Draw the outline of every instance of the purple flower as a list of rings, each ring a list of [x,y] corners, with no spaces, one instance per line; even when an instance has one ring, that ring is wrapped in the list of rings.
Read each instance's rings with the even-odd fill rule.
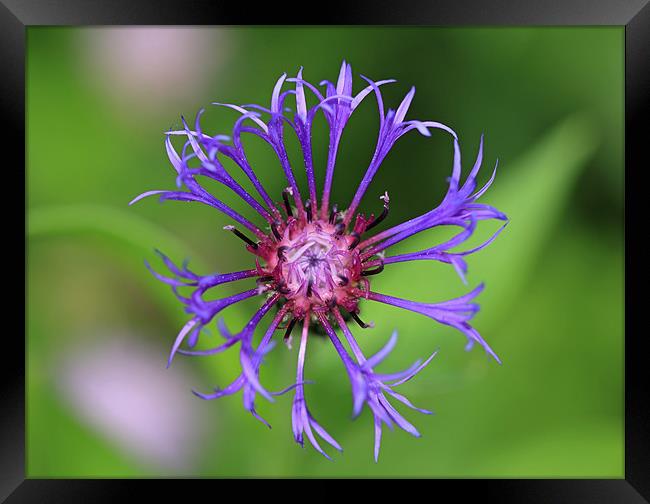
[[[257,394],[272,402],[275,396],[293,389],[292,423],[295,440],[303,446],[305,436],[316,450],[328,457],[316,436],[338,450],[342,448],[316,420],[305,402],[305,354],[311,328],[321,325],[344,364],[352,385],[353,413],[358,416],[365,404],[372,411],[375,427],[375,460],[378,456],[383,425],[395,425],[415,436],[421,435],[388,400],[393,400],[426,414],[393,389],[411,379],[429,363],[435,354],[399,373],[381,374],[374,370],[394,348],[397,337],[395,332],[384,349],[366,359],[345,321],[353,319],[363,328],[370,327],[359,318],[361,300],[375,301],[416,312],[459,331],[468,339],[467,350],[476,342],[499,363],[499,358],[469,322],[480,307],[473,301],[483,288],[482,284],[462,297],[435,303],[406,300],[375,292],[371,287],[371,276],[381,273],[386,265],[407,261],[430,260],[451,264],[466,284],[467,265],[464,258],[492,243],[503,227],[488,240],[467,250],[455,250],[472,236],[480,220],[508,220],[504,214],[492,206],[477,202],[493,182],[496,168],[487,184],[477,190],[476,178],[482,164],[483,138],[473,168],[462,184],[459,138],[451,128],[435,121],[405,120],[416,89],[412,88],[396,109],[384,110],[380,86],[394,80],[373,81],[364,77],[368,85],[353,95],[351,66],[343,62],[336,84],[323,80],[324,93],[303,78],[302,68],[293,79],[283,74],[274,86],[269,106],[220,104],[240,113],[229,135],[208,135],[202,131],[200,121],[203,109],[197,115],[193,130],[183,118],[183,129],[167,132],[165,146],[176,175],[177,189],[148,191],[135,198],[131,204],[149,195],[159,195],[160,200],[197,201],[225,213],[241,227],[229,225],[224,228],[241,239],[252,256],[249,269],[227,274],[199,275],[160,254],[171,275],[165,276],[150,268],[155,277],[171,286],[190,317],[172,344],[168,366],[177,352],[186,355],[213,355],[239,345],[242,373],[229,385],[208,394],[194,392],[204,400],[242,392],[245,409],[266,424],[254,409]],[[379,215],[356,213],[359,204],[386,155],[401,136],[413,130],[430,137],[430,129],[440,129],[450,135],[454,149],[453,167],[446,196],[437,208],[373,235],[369,232],[388,217],[390,200],[387,192],[380,196],[384,207]],[[351,203],[344,209],[330,202],[337,151],[343,130],[360,101],[374,93],[379,109],[380,129],[375,151]],[[291,332],[298,321],[302,324],[296,381],[280,392],[269,392],[260,382],[260,369],[264,356],[272,349],[275,331],[284,329],[284,340],[291,349]],[[275,201],[263,187],[248,160],[241,138],[245,132],[262,138],[276,154],[288,186]],[[258,295],[265,301],[240,332],[232,335],[219,319],[217,327],[226,341],[210,350],[193,350],[204,328],[227,306]],[[438,226],[456,226],[460,231],[450,239],[422,251],[388,256],[390,247],[420,232]],[[311,144],[313,119],[322,112],[329,126],[329,144],[323,187],[319,197]],[[205,190],[199,182],[199,176],[212,179],[235,193],[259,215],[259,223],[252,222]],[[285,129],[296,135],[301,149],[307,181],[307,193],[301,194],[284,142]],[[235,295],[206,301],[204,293],[224,283],[255,278],[256,285]],[[223,158],[229,159],[249,179],[253,192],[239,184],[224,167]],[[263,318],[274,309],[275,314],[256,348],[252,336]],[[174,135],[186,138],[180,153],[172,145]],[[288,96],[295,95],[295,113],[291,114],[285,103]],[[349,355],[336,333],[338,326],[353,353]],[[306,92],[317,102],[309,108]],[[282,90],[287,83],[293,84],[294,89]]]

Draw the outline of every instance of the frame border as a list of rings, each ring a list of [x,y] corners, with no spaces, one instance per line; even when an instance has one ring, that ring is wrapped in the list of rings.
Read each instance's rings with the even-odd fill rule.
[[[650,5],[647,0],[493,0],[488,4],[477,0],[440,0],[428,3],[424,0],[391,4],[389,0],[364,1],[340,6],[333,2],[316,17],[307,16],[309,4],[280,12],[275,5],[265,4],[244,12],[235,4],[210,0],[186,0],[183,4],[169,0],[0,0],[0,64],[3,71],[0,80],[0,110],[10,126],[4,132],[10,136],[4,145],[25,147],[17,155],[19,163],[26,167],[25,110],[25,65],[26,27],[44,25],[189,25],[268,24],[274,21],[304,25],[325,24],[351,25],[360,24],[428,26],[550,26],[614,25],[625,26],[625,189],[640,190],[640,174],[648,167],[647,139],[643,134],[643,126],[650,114]],[[436,480],[436,489],[453,491],[455,496],[477,493],[486,498],[504,503],[525,501],[530,504],[551,502],[594,503],[650,503],[650,400],[642,384],[647,376],[644,350],[647,346],[645,333],[629,331],[638,317],[636,311],[625,309],[627,339],[625,343],[625,479],[445,480]],[[5,358],[0,369],[0,398],[4,399],[0,419],[0,502],[114,502],[115,498],[132,499],[149,496],[154,486],[166,492],[171,491],[171,484],[158,479],[153,484],[134,480],[46,480],[26,479],[25,438],[25,382],[26,360]],[[640,274],[627,274],[643,260],[628,235],[625,244],[625,293],[627,299],[637,300],[635,294],[640,293]],[[626,198],[624,227],[637,229],[641,219],[639,198]],[[23,356],[26,348],[20,339],[6,335],[3,352],[7,356]],[[26,210],[27,196],[27,190],[23,196],[25,215],[21,232],[25,232],[25,286],[27,271]]]

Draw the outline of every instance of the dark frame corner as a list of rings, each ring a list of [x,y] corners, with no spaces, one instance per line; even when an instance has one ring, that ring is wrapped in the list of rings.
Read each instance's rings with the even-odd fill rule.
[[[5,146],[25,146],[25,61],[26,27],[38,25],[255,24],[283,23],[310,24],[503,25],[609,25],[625,27],[625,162],[626,190],[641,190],[640,175],[648,170],[648,157],[643,126],[650,114],[650,4],[645,0],[493,0],[487,10],[481,0],[444,0],[403,3],[360,1],[342,10],[331,4],[321,16],[309,18],[305,6],[293,10],[282,6],[282,18],[276,5],[246,13],[231,4],[214,0],[190,0],[183,2],[163,0],[0,0],[0,61],[3,71],[0,80],[0,106],[5,126]],[[642,385],[647,369],[643,362],[646,331],[629,331],[629,327],[642,327],[636,321],[638,314],[626,306],[625,397],[625,479],[597,480],[437,480],[436,493],[442,486],[458,495],[471,491],[499,502],[555,503],[650,503],[650,400]],[[161,485],[160,479],[150,484],[136,480],[46,480],[26,479],[25,448],[25,360],[15,357],[24,355],[24,342],[6,333],[3,352],[5,357],[0,368],[0,395],[3,404],[0,416],[0,502],[99,502],[124,498],[130,500],[149,495],[153,484]],[[628,234],[626,238],[626,258],[625,291],[627,301],[639,300],[641,274],[626,272],[643,261]],[[639,199],[628,194],[625,202],[626,228],[636,230],[641,217]],[[164,482],[165,492],[172,485]],[[18,147],[19,157],[26,152]]]

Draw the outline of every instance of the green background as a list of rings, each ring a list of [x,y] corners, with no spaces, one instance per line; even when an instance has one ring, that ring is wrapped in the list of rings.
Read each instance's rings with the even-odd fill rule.
[[[31,477],[250,476],[604,477],[623,477],[623,28],[229,28],[187,29],[138,35],[139,46],[116,28],[29,28],[27,39],[28,326],[27,345],[27,474]],[[178,263],[189,257],[192,270],[202,273],[248,269],[253,262],[237,239],[221,230],[228,219],[205,206],[148,199],[130,208],[127,201],[144,190],[174,188],[174,173],[165,155],[162,132],[207,106],[203,128],[210,133],[228,133],[237,113],[208,106],[212,101],[268,104],[275,80],[285,71],[292,75],[303,65],[306,80],[336,79],[343,58],[353,65],[356,92],[363,86],[358,75],[399,80],[383,88],[386,106],[396,107],[412,84],[418,89],[407,117],[441,121],[459,133],[465,170],[472,166],[481,133],[485,133],[484,182],[499,158],[498,178],[483,199],[507,213],[512,222],[490,247],[469,258],[468,286],[462,284],[450,266],[422,261],[391,265],[372,281],[374,291],[431,303],[464,293],[483,280],[487,284],[473,323],[503,361],[500,367],[479,348],[464,352],[465,337],[420,315],[372,303],[362,304],[362,318],[375,321],[375,329],[353,329],[367,354],[379,348],[397,327],[398,347],[379,370],[393,372],[439,348],[439,354],[423,373],[400,388],[416,405],[436,411],[434,417],[403,411],[424,436],[419,439],[386,428],[378,465],[372,459],[373,420],[367,409],[352,422],[350,386],[342,365],[326,339],[311,337],[306,361],[307,401],[315,417],[345,448],[332,462],[293,442],[290,424],[291,393],[271,404],[258,396],[258,410],[274,427],[270,431],[242,409],[240,395],[204,403],[189,392],[225,385],[237,374],[237,352],[206,358],[177,357],[171,368],[165,371],[166,353],[187,316],[169,289],[145,271],[144,258],[163,270],[152,249],[159,248]],[[392,201],[387,227],[438,205],[451,170],[452,148],[448,136],[436,131],[430,139],[411,132],[397,142],[369,190],[361,210],[379,211],[378,195],[388,189]],[[334,201],[349,202],[374,150],[378,125],[376,104],[370,95],[346,127],[334,182]],[[297,349],[278,345],[268,358],[261,378],[273,390],[293,380]],[[274,199],[285,185],[279,165],[261,142],[247,141],[249,158]],[[260,302],[252,299],[222,312],[231,329],[240,328]],[[392,254],[426,248],[443,236],[431,230],[394,247]],[[314,128],[315,161],[320,178],[328,142],[323,117]],[[495,231],[497,223],[481,223],[473,244]],[[245,215],[254,216],[221,189],[208,186]],[[232,294],[244,283],[220,287],[219,295]],[[149,434],[147,451],[138,443]],[[93,399],[74,392],[82,387]]]

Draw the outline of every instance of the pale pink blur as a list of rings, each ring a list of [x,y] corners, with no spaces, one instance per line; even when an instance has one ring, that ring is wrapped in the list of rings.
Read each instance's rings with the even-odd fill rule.
[[[96,28],[86,28],[80,32],[80,41],[82,69],[94,87],[99,90],[118,105],[153,113],[158,110],[193,103],[208,94],[218,96],[211,91],[229,57],[232,36],[227,30],[211,28],[173,27],[100,27]]]
[[[91,342],[65,350],[58,362],[55,377],[59,391],[81,420],[116,445],[121,451],[150,467],[178,471],[190,471],[196,464],[206,436],[214,436],[214,424],[210,418],[210,433],[207,428],[205,403],[191,394],[191,389],[197,378],[190,375],[181,360],[172,372],[165,368],[166,358],[158,350],[131,334],[107,333],[93,338]]]

